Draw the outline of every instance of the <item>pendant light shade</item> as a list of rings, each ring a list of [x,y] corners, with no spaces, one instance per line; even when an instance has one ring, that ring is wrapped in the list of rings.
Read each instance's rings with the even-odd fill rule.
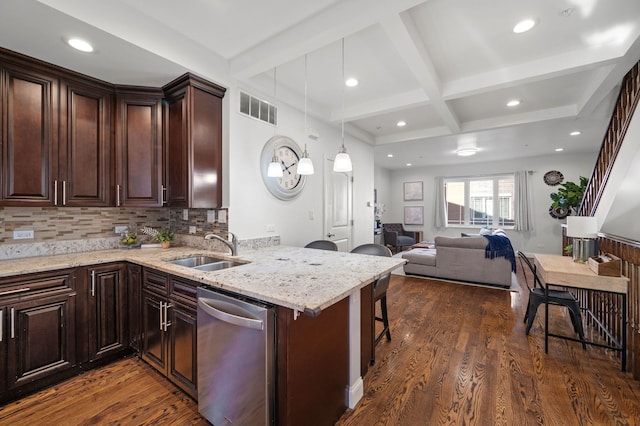
[[[283,177],[283,172],[281,164],[278,160],[279,159],[275,156],[275,152],[274,150],[274,155],[271,162],[268,167],[267,174],[268,177],[275,177],[279,178]]]
[[[346,151],[344,144],[344,117],[345,113],[344,102],[345,95],[344,88],[345,73],[344,56],[344,37],[342,40],[342,77],[341,81],[342,93],[342,109],[341,132],[342,144],[340,149],[336,157],[335,156],[333,171],[336,172],[352,172],[352,163],[350,158]]]
[[[297,170],[298,174],[303,175],[310,175],[314,174],[313,164],[307,153],[306,145],[304,150],[303,155],[298,164]]]

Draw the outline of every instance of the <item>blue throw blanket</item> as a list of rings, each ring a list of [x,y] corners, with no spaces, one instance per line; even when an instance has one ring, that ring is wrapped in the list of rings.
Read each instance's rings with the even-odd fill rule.
[[[509,239],[507,237],[500,235],[482,235],[489,241],[485,249],[485,257],[488,258],[504,257],[511,262],[512,272],[516,273],[516,265],[515,254]]]

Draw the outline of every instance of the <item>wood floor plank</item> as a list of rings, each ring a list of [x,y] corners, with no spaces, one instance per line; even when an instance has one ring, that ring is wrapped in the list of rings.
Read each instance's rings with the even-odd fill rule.
[[[391,323],[392,341],[381,340],[376,349],[376,361],[364,379],[364,396],[355,408],[347,411],[337,423],[342,426],[383,425],[577,425],[640,425],[640,382],[633,380],[630,374],[621,372],[619,354],[589,345],[585,351],[579,343],[550,338],[548,355],[544,350],[544,307],[540,308],[528,337],[523,319],[528,297],[525,286],[514,292],[426,279],[393,275],[388,293],[388,306]],[[148,365],[136,357],[129,357],[0,407],[0,425],[209,425],[197,412],[197,404]],[[569,334],[573,332],[566,310],[553,306],[550,310],[550,326],[556,331]]]

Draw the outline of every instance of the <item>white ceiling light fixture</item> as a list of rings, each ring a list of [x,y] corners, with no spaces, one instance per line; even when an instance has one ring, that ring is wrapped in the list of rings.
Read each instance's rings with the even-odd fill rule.
[[[348,78],[345,82],[345,85],[348,87],[356,87],[359,83],[359,82],[356,78],[350,77],[352,78]]]
[[[403,127],[407,125],[406,121],[402,120],[401,120],[397,122],[397,127]]]
[[[556,152],[560,152],[564,151],[564,148],[556,148],[555,150]]]
[[[579,131],[572,131],[570,134],[570,136],[577,136],[581,134],[581,132]]]
[[[283,177],[283,172],[281,164],[278,159],[278,158],[275,154],[275,149],[274,154],[271,162],[268,167],[267,172],[267,176],[270,177],[280,178]],[[276,73],[276,69],[274,66],[274,102],[276,98],[276,84],[277,78]],[[274,138],[277,131],[277,121],[274,126]]]
[[[515,33],[523,33],[530,30],[535,26],[536,22],[532,19],[526,19],[519,22],[514,26],[513,31]]]
[[[307,153],[307,148],[306,143],[302,157],[299,162],[297,170],[299,174],[304,175],[310,175],[314,174],[314,169],[313,164]],[[307,54],[305,54],[305,76],[304,99],[304,125],[305,135],[309,135],[309,130],[307,124]]]
[[[92,45],[84,40],[76,38],[73,38],[68,40],[68,44],[72,47],[80,51],[88,53],[93,52],[94,49]]]
[[[412,165],[412,163],[406,163],[407,168],[408,167],[411,167]]]
[[[458,147],[456,151],[456,154],[463,157],[475,155],[478,151],[476,144],[476,139],[472,137],[467,137],[458,141]]]
[[[395,156],[392,154],[387,154],[388,159],[389,158],[393,158]]]
[[[345,95],[344,86],[342,86],[342,111],[341,130],[342,144],[338,154],[335,156],[333,171],[336,172],[352,172],[352,163],[350,158],[346,151],[344,144],[344,117],[345,113],[344,102]],[[342,81],[344,81],[345,70],[344,59],[344,38],[342,38]]]
[[[506,105],[509,107],[514,107],[520,105],[521,101],[516,99],[508,101]]]

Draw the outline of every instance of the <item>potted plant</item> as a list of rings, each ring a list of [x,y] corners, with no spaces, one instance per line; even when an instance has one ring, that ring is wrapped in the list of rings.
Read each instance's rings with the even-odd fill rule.
[[[161,228],[163,229],[159,229],[155,235],[155,240],[161,243],[163,249],[169,248],[170,244],[174,237],[174,232],[171,230],[167,228]]]
[[[568,182],[560,184],[560,189],[555,193],[551,193],[550,196],[552,203],[550,210],[556,218],[562,218],[576,212],[581,203],[588,183],[588,179],[584,177],[580,177],[580,184],[568,181]]]

